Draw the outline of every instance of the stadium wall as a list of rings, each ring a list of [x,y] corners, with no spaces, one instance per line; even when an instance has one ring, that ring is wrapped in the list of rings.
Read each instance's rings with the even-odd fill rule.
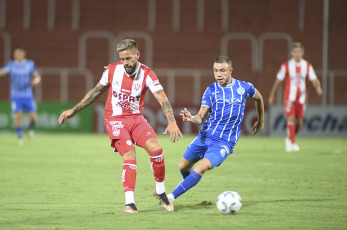
[[[270,89],[281,63],[289,57],[289,47],[292,42],[299,41],[305,45],[305,58],[313,64],[321,81],[323,64],[323,10],[324,0],[306,0],[287,1],[265,0],[190,0],[186,1],[174,0],[161,1],[151,0],[134,0],[130,2],[117,0],[65,0],[61,1],[49,0],[0,0],[0,63],[6,63],[11,57],[14,46],[24,46],[27,50],[29,59],[33,59],[42,74],[42,83],[35,91],[37,101],[78,102],[86,92],[97,83],[106,65],[117,60],[114,44],[126,37],[135,38],[140,43],[141,56],[140,61],[154,69],[166,91],[172,104],[177,107],[184,104],[198,109],[201,96],[207,86],[214,81],[211,69],[214,59],[220,55],[227,55],[232,59],[234,68],[233,77],[252,82],[263,95],[266,105]],[[347,55],[347,15],[344,11],[347,7],[347,0],[325,0],[329,3],[328,40],[328,76],[326,96],[327,104],[345,107],[347,103],[347,91],[343,89],[347,83],[347,69],[346,65]],[[0,78],[0,100],[9,100],[9,78]],[[309,105],[321,105],[323,98],[316,97],[313,88],[309,85]],[[149,108],[157,106],[153,96],[147,95],[146,103]],[[102,105],[106,99],[106,94],[98,100],[97,105]],[[282,102],[278,96],[278,103]]]

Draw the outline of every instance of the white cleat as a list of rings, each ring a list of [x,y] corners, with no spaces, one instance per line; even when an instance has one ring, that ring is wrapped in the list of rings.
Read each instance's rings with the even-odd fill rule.
[[[292,145],[291,141],[287,138],[285,138],[286,152],[290,152],[293,151]]]
[[[23,139],[18,139],[18,142],[19,146],[23,146],[24,144],[24,143]]]
[[[29,139],[32,140],[34,139],[34,131],[33,130],[29,130],[28,133]]]
[[[299,151],[299,145],[298,147],[297,143],[293,143],[292,146],[292,151]]]

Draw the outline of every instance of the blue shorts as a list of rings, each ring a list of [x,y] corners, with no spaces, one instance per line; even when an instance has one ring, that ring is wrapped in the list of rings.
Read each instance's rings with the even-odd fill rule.
[[[24,98],[14,97],[12,98],[11,99],[11,103],[12,111],[15,112],[22,112],[23,110],[26,112],[36,112],[36,103],[34,99],[35,98]]]
[[[233,151],[234,146],[232,143],[225,141],[221,139],[217,140],[198,134],[196,138],[193,141],[187,148],[184,154],[183,153],[183,158],[191,162],[197,162],[202,159],[205,158],[211,162],[212,168],[214,168],[220,165]]]

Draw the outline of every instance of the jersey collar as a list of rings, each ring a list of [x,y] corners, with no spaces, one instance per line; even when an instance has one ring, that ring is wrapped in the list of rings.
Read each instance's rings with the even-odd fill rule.
[[[231,77],[232,81],[229,85],[227,85],[224,87],[223,87],[219,84],[218,83],[217,81],[216,83],[220,88],[229,88],[233,87],[234,83],[235,85],[235,80],[236,79],[232,78]]]
[[[125,74],[129,77],[133,77],[134,76],[136,78],[138,74],[140,71],[139,71],[142,64],[139,62],[138,61],[138,66],[134,73],[132,75],[128,75],[126,71],[125,70]],[[124,69],[124,66],[123,67]]]

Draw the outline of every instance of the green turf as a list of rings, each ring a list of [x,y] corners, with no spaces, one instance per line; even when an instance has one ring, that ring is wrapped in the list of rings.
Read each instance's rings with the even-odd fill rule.
[[[135,198],[139,213],[135,214],[123,213],[124,195],[120,177],[122,162],[118,154],[114,154],[109,146],[109,141],[107,135],[38,134],[33,142],[26,140],[24,147],[17,146],[14,135],[0,135],[0,229],[178,229],[347,229],[347,138],[298,138],[298,143],[301,148],[300,152],[290,153],[284,152],[284,138],[256,137],[241,136],[233,154],[221,166],[206,174],[198,185],[175,201],[175,211],[170,213],[163,210],[152,195],[155,183],[150,169],[148,156],[143,150],[137,149],[138,171]],[[194,136],[186,136],[177,144],[169,143],[167,136],[160,136],[161,143],[164,148],[166,168],[166,187],[168,192],[172,191],[181,179],[177,166],[186,147]],[[242,196],[243,206],[239,213],[235,215],[220,214],[214,205],[218,194],[226,190],[235,190]]]

